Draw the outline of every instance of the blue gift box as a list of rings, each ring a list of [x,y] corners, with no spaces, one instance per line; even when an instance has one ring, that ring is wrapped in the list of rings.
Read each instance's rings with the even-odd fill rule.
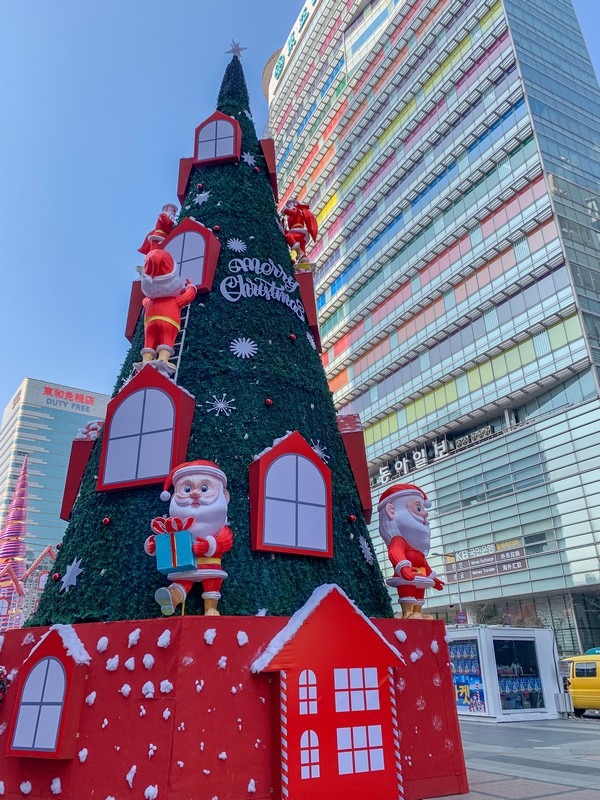
[[[164,574],[187,571],[196,569],[196,558],[192,551],[192,537],[188,530],[155,535],[157,569]]]

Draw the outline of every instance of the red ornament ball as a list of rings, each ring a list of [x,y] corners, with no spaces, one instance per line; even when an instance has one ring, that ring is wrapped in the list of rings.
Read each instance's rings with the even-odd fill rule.
[[[292,333],[289,336],[290,340],[293,342],[297,339],[296,334]]]
[[[257,173],[260,171],[258,166],[255,166],[253,170],[256,174]]]
[[[269,407],[273,405],[273,400],[270,398],[266,398],[265,400],[265,404],[268,408]]]
[[[56,572],[58,573],[54,573],[52,577],[53,580],[56,581],[60,580],[61,576],[60,573]]]
[[[220,226],[219,225],[215,225],[214,227],[213,225],[213,231],[218,232],[220,230]]]
[[[56,544],[56,549],[59,550],[62,548],[62,542],[61,544],[60,542]]]
[[[351,524],[352,523],[356,522],[357,518],[356,515],[352,514],[351,514],[349,515],[348,516],[348,520]]]
[[[111,521],[110,517],[105,517],[102,522],[106,526],[110,525]]]
[[[201,191],[203,189],[203,185],[202,183],[198,183],[196,188],[197,188],[198,191]]]

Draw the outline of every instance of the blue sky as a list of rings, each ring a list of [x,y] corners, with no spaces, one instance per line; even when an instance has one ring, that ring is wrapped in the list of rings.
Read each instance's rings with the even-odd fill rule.
[[[0,36],[0,72],[3,76],[0,135],[0,218],[4,220],[0,273],[3,277],[2,376],[0,383],[0,413],[24,376],[110,393],[129,345],[123,335],[130,288],[140,257],[137,250],[164,202],[175,200],[179,158],[192,153],[194,127],[213,111],[232,37],[247,47],[243,61],[259,135],[267,115],[261,88],[262,69],[271,54],[283,44],[302,6],[300,0],[225,0],[214,5],[206,0],[178,0],[166,5],[155,0],[106,0],[96,3],[73,0],[3,0]],[[600,3],[596,0],[575,0],[575,5],[596,69],[600,74]]]

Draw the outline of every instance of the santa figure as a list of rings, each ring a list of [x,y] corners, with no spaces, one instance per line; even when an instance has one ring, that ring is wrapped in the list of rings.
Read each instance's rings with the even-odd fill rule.
[[[177,208],[174,204],[169,203],[164,205],[157,219],[154,229],[147,234],[142,245],[137,252],[147,255],[153,249],[159,246],[162,241],[171,233],[174,227]]]
[[[388,555],[394,568],[394,577],[385,581],[388,585],[397,587],[403,618],[423,618],[421,611],[424,601],[425,589],[431,587],[441,591],[444,585],[426,561],[430,546],[430,529],[428,521],[428,510],[431,504],[423,490],[413,484],[396,484],[383,492],[378,504],[379,520],[379,531],[388,548]]]
[[[142,366],[149,362],[155,361],[155,366],[161,367],[165,372],[173,372],[177,367],[168,361],[174,352],[174,344],[180,329],[181,319],[181,308],[193,301],[197,292],[196,286],[180,277],[173,258],[167,251],[158,248],[150,250],[146,257],[141,283],[142,292],[145,296],[143,301],[144,315],[144,346],[142,350]]]
[[[283,211],[284,223],[284,233],[287,244],[297,265],[309,265],[306,256],[306,249],[311,238],[315,242],[318,234],[318,223],[308,204],[302,204],[296,199],[289,199],[286,204]]]
[[[226,476],[215,463],[205,460],[197,460],[177,465],[166,479],[161,497],[164,502],[170,499],[169,518],[155,518],[150,525],[154,531],[187,530],[192,540],[192,550],[196,560],[196,568],[189,571],[171,573],[166,576],[172,583],[167,587],[160,587],[155,594],[155,598],[164,615],[172,615],[178,606],[183,602],[194,583],[202,583],[205,615],[219,616],[217,608],[222,582],[228,575],[221,567],[221,556],[233,546],[233,535],[226,523],[229,498]],[[147,554],[154,555],[156,551],[155,537],[150,535],[143,546]],[[172,497],[168,490],[172,484],[174,489]]]

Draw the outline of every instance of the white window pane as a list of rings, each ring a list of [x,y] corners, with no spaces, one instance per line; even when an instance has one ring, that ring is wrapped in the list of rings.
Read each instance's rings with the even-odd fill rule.
[[[294,455],[285,455],[275,460],[271,465],[268,470],[265,482],[265,493],[267,497],[292,500],[296,500],[297,484],[296,463],[298,458]]]
[[[304,684],[308,683],[308,672],[307,670],[303,670],[300,674],[299,679],[299,684]]]
[[[45,659],[34,667],[27,679],[22,695],[22,701],[27,702],[40,702],[42,699],[42,693],[48,667],[48,659]]]
[[[350,687],[355,689],[364,687],[364,683],[363,670],[360,668],[352,668],[349,670],[350,676]]]
[[[234,128],[232,123],[226,120],[218,120],[216,123],[216,137],[219,138],[234,137]]]
[[[146,399],[143,412],[143,417],[142,430],[144,433],[172,428],[174,419],[174,412],[173,403],[170,397],[163,391],[156,389],[148,389],[146,392]]]
[[[383,749],[375,749],[369,751],[370,759],[371,771],[379,771],[384,769],[384,764]]]
[[[320,777],[320,768],[318,764],[311,767],[311,776],[312,778],[316,778]]]
[[[302,766],[301,769],[301,779],[309,779],[310,777],[310,767],[306,766]]]
[[[214,139],[206,142],[198,142],[198,160],[209,159],[215,157],[215,144]]]
[[[193,232],[189,232],[184,235],[185,239],[182,256],[181,260],[185,262],[189,260],[199,258],[204,256],[206,248],[204,237],[201,234]]]
[[[169,473],[171,465],[172,430],[159,433],[146,434],[141,437],[140,455],[137,478],[144,478],[165,475]]]
[[[40,707],[38,705],[30,706],[21,705],[14,734],[12,746],[18,749],[32,749],[34,738],[38,717]]]
[[[301,749],[300,753],[301,759],[301,764],[308,764],[309,762],[309,751],[305,749]]]
[[[380,725],[376,725],[372,726],[368,726],[368,739],[369,747],[378,747],[382,746],[382,729]]]
[[[53,750],[56,748],[56,744],[62,710],[62,705],[51,706],[42,706],[41,708],[38,726],[34,745],[36,749],[46,749]]]
[[[326,497],[326,491],[324,479],[315,465],[307,459],[303,457],[298,457],[298,499],[301,501],[325,505]]]
[[[216,143],[216,157],[231,155],[234,153],[234,141],[233,137],[229,137],[231,138],[218,139]]]
[[[336,712],[344,712],[349,711],[349,696],[348,692],[341,691],[343,692],[336,692],[335,696],[336,708]]]
[[[377,668],[364,668],[364,684],[365,688],[378,688],[377,672]]]
[[[304,731],[301,736],[301,748],[307,748],[309,740],[308,735],[308,731]]]
[[[264,528],[263,539],[265,544],[268,544],[291,547],[295,546],[295,524],[296,526],[295,513],[296,507],[294,503],[284,502],[269,499],[265,501],[264,520]]]
[[[189,280],[193,285],[201,284],[204,279],[204,257],[182,262],[180,273],[181,277]]]
[[[348,726],[343,728],[337,728],[337,746],[338,750],[347,750],[351,749],[352,745],[351,736],[351,730]]]
[[[309,741],[311,747],[317,747],[319,742],[318,741],[318,737],[314,730],[309,731]],[[313,754],[313,760],[318,759],[318,751]]]
[[[311,714],[316,714],[317,712],[317,702],[313,700],[311,700],[308,705],[309,709],[308,713]]]
[[[335,689],[348,689],[348,669],[334,669],[334,683]]]
[[[353,773],[353,767],[352,752],[342,752],[338,754],[338,771],[340,775]]]
[[[216,138],[217,134],[217,122],[213,121],[204,126],[199,132],[198,137],[198,142],[212,141]]]
[[[300,711],[299,710],[300,715],[306,715],[308,712],[307,703],[302,701],[299,703],[299,707]]]
[[[303,701],[307,699],[308,691],[307,687],[305,686],[300,686],[299,689],[299,700]]]
[[[315,507],[302,504],[298,504],[298,546],[305,549],[320,551],[322,552],[327,550],[327,516],[325,507]]]
[[[376,710],[380,708],[379,699],[379,690],[366,690],[365,694],[366,696],[366,710]]]
[[[365,711],[365,705],[364,692],[361,690],[351,691],[351,707],[353,711]]]
[[[142,419],[142,410],[145,391],[141,390],[131,395],[120,404],[115,413],[112,419],[109,435],[111,439],[115,437],[131,435],[140,432]]]
[[[55,702],[62,703],[64,698],[65,686],[65,677],[62,665],[55,659],[48,659],[48,669],[44,691],[43,702]]]
[[[173,258],[176,263],[180,262],[182,254],[185,234],[177,234],[163,249],[170,254]]]
[[[308,689],[308,698],[311,700],[316,700],[317,696],[317,690],[316,686],[311,685]]]
[[[126,438],[114,440],[109,440],[107,448],[104,477],[104,482],[108,484],[136,479],[138,452],[140,441],[140,435]]]
[[[355,772],[360,773],[369,772],[369,767],[368,750],[359,750],[354,753],[355,768]]]
[[[353,744],[354,748],[367,748],[367,733],[366,726],[357,726],[352,729],[353,737]]]

